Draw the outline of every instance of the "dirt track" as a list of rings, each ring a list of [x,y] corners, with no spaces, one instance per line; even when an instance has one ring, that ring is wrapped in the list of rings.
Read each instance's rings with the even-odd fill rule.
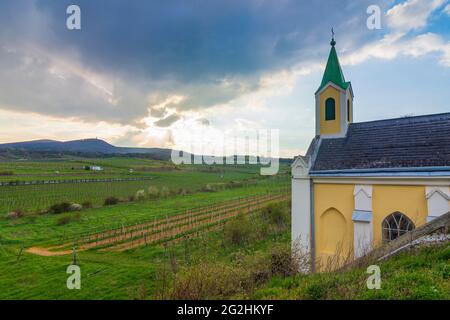
[[[218,224],[223,223],[236,216],[242,214],[247,214],[261,208],[271,201],[283,201],[289,196],[285,193],[256,196],[220,203],[216,205],[196,208],[177,215],[154,221],[134,225],[90,235],[81,239],[80,243],[71,242],[47,248],[32,247],[26,250],[27,252],[43,256],[53,256],[69,254],[72,252],[71,247],[76,246],[78,251],[88,250],[94,248],[101,248],[106,251],[122,251],[142,246],[166,241],[170,241],[179,236],[187,234],[194,234],[201,230],[211,228]]]

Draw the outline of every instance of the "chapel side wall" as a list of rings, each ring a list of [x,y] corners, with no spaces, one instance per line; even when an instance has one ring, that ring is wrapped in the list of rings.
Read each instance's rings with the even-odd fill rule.
[[[414,223],[416,227],[423,225],[426,221],[428,213],[427,204],[425,193],[425,186],[387,185],[374,185],[373,188],[372,202],[373,214],[373,237],[374,247],[380,246],[382,243],[382,221],[390,214],[398,211],[406,215]]]
[[[354,228],[352,220],[352,216],[354,205],[354,199],[353,194],[354,188],[354,184],[330,184],[314,183],[314,214],[315,246],[315,258],[324,264],[326,260],[332,257],[336,253],[330,251],[329,243],[326,243],[328,239],[336,239],[343,235],[342,246],[342,255],[347,255],[352,253]],[[345,224],[339,223],[328,230],[324,233],[324,225],[326,222],[326,214],[330,214],[337,215],[336,211],[341,214],[345,220]]]

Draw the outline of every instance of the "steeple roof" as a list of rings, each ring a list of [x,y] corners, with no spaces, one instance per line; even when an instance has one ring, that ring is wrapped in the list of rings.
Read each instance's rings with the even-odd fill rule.
[[[316,93],[322,89],[326,86],[328,82],[331,82],[343,89],[346,90],[350,84],[350,82],[346,82],[341,68],[335,47],[336,43],[333,36],[331,43],[331,48],[326,67],[322,80],[321,84],[319,88]]]

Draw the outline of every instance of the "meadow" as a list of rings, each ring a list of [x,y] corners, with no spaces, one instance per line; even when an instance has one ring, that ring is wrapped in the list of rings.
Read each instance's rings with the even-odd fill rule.
[[[131,158],[107,158],[38,162],[1,163],[1,170],[15,170],[12,179],[19,177],[33,181],[40,177],[52,178],[56,171],[67,179],[66,173],[75,179],[83,175],[85,163],[103,166],[103,172],[90,172],[86,175],[98,176],[107,175],[112,177],[137,176],[146,179],[135,181],[73,183],[6,186],[0,186],[0,267],[3,271],[0,276],[0,299],[117,299],[156,298],[161,291],[159,273],[173,263],[173,255],[179,256],[176,263],[187,266],[203,255],[208,247],[208,258],[218,256],[226,260],[228,254],[240,248],[239,244],[222,246],[227,228],[242,215],[254,216],[272,202],[284,202],[289,191],[289,178],[286,165],[277,177],[263,177],[259,175],[259,168],[254,166],[187,166],[175,167],[166,162]],[[83,290],[68,290],[65,283],[67,278],[66,269],[73,259],[71,250],[74,244],[77,248],[77,262],[83,270]],[[81,203],[89,201],[91,206],[74,211],[56,213],[48,210],[51,205],[62,201]],[[31,253],[30,248],[36,247],[45,249],[58,245],[70,250],[70,254],[45,256]],[[270,248],[270,243],[288,240],[288,233],[281,237],[275,236],[269,232],[254,243],[255,248]],[[108,239],[112,238],[112,231],[116,237],[111,250],[104,250],[102,243],[94,242],[92,236],[100,234]],[[19,206],[23,213],[19,216],[6,216],[9,210],[17,210]],[[105,205],[105,198],[116,196],[118,201],[111,205]],[[159,241],[147,242],[147,235],[158,237]],[[117,242],[117,231],[125,231]],[[94,245],[84,250],[82,246],[90,243]],[[159,192],[151,195],[149,188]]]
[[[139,190],[147,191],[150,186],[173,194],[180,193],[192,193],[200,190],[209,184],[209,188],[220,189],[226,188],[227,184],[237,181],[241,184],[249,185],[254,184],[262,178],[258,173],[258,168],[250,166],[212,166],[208,167],[190,166],[176,167],[167,162],[152,160],[132,158],[112,158],[103,159],[75,160],[71,161],[0,163],[0,172],[10,172],[12,175],[2,176],[5,181],[12,182],[16,181],[39,182],[39,184],[15,185],[0,186],[0,214],[15,210],[27,212],[39,212],[47,209],[53,204],[63,201],[77,203],[90,202],[94,207],[103,204],[105,198],[112,196],[123,199],[133,198]],[[80,179],[120,179],[125,181],[106,182],[99,181],[84,183],[70,183]],[[103,171],[86,171],[83,167],[92,165],[101,166]],[[44,183],[50,181],[64,180],[66,183]],[[133,179],[137,181],[126,181]]]

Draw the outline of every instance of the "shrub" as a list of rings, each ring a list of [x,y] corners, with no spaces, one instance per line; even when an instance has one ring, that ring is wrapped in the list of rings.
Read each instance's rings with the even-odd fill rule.
[[[270,258],[272,275],[277,275],[285,277],[293,275],[296,273],[295,264],[293,260],[291,255],[290,248],[276,248],[272,250]]]
[[[6,216],[6,218],[11,219],[16,219],[20,218],[24,216],[24,212],[23,214],[22,210],[14,210],[16,211],[9,212]]]
[[[240,216],[236,219],[226,224],[224,228],[224,238],[227,243],[235,245],[242,245],[246,243],[250,240],[250,236],[252,232],[252,227],[250,222],[246,216]]]
[[[76,203],[72,203],[69,208],[69,211],[78,211],[82,210],[83,206],[82,208],[82,205]]]
[[[53,205],[49,208],[49,212],[53,214],[58,214],[71,211],[70,209],[71,205],[69,202],[62,202]]]
[[[160,193],[160,197],[165,198],[169,196],[170,195],[170,191],[168,187],[164,186],[161,189]]]
[[[239,188],[243,186],[243,183],[238,181],[231,181],[226,184],[226,188],[232,189],[235,188]]]
[[[56,223],[58,226],[62,226],[67,224],[70,223],[71,219],[69,216],[62,216],[64,217],[59,217],[56,222]]]
[[[289,220],[289,215],[287,209],[287,207],[281,203],[271,203],[266,206],[262,211],[262,216],[268,220],[269,220],[269,222],[274,224],[280,227],[285,226],[286,226]]]
[[[148,189],[148,196],[151,198],[157,198],[159,195],[159,191],[157,187],[155,186],[150,186]]]
[[[86,209],[88,208],[92,208],[93,206],[92,202],[88,201],[86,201],[82,203],[82,207]]]
[[[82,216],[78,213],[72,216],[68,216],[68,215],[60,217],[57,219],[56,223],[58,226],[62,226],[67,224],[71,222],[72,221],[79,221],[81,217]]]
[[[119,199],[118,198],[114,196],[110,196],[105,199],[104,204],[106,206],[111,205],[115,205],[119,203]]]
[[[145,199],[145,191],[143,190],[138,190],[136,193],[135,198],[137,201],[141,201]]]
[[[214,192],[216,191],[214,187],[212,187],[214,186],[210,184],[206,184],[201,190],[201,191],[206,192]]]
[[[305,289],[305,294],[307,299],[316,300],[323,299],[326,297],[326,293],[327,289],[323,284],[319,283],[314,283],[307,285]]]
[[[158,290],[164,289],[157,286],[156,294],[160,293],[160,298],[167,299],[197,300],[202,299],[215,299],[227,297],[239,293],[243,291],[242,285],[247,275],[246,271],[239,268],[233,268],[227,265],[218,263],[202,263],[190,268],[173,282],[173,286],[167,290],[169,292],[158,292]],[[162,279],[166,282],[169,279]],[[167,274],[162,276],[167,278]]]
[[[14,172],[12,171],[0,171],[0,176],[9,176],[14,174]]]

